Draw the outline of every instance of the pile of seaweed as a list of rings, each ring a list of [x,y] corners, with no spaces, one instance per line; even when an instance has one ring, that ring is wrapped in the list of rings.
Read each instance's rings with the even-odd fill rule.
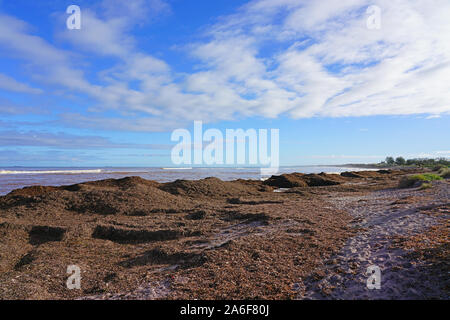
[[[341,183],[346,180],[338,175],[321,173],[322,174],[312,174],[292,173],[290,174],[284,174],[277,176],[273,176],[265,181],[264,184],[280,188],[308,187],[327,186],[342,184]]]
[[[257,195],[261,192],[270,191],[263,186],[261,182],[255,181],[255,183],[243,183],[243,181],[223,181],[214,177],[210,177],[203,179],[194,181],[190,180],[177,180],[173,182],[161,184],[160,189],[174,195],[188,196],[194,198],[214,198],[235,197],[247,195]]]
[[[37,212],[51,213],[56,210],[87,214],[115,215],[120,214],[141,216],[150,214],[156,210],[176,210],[190,207],[192,203],[158,188],[160,184],[154,181],[146,180],[139,177],[128,177],[120,179],[111,179],[82,183],[68,186],[54,187],[37,186],[27,187],[13,191],[7,195],[0,198],[0,209],[23,208],[33,209]]]

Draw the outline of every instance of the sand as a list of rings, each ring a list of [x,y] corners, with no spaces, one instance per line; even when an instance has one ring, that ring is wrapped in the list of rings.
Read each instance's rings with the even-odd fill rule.
[[[299,298],[320,299],[448,299],[450,284],[448,276],[449,264],[448,248],[447,254],[441,261],[440,271],[437,275],[426,268],[431,266],[426,261],[414,259],[408,254],[416,246],[410,246],[407,251],[403,246],[393,246],[400,239],[407,239],[424,232],[433,226],[448,224],[450,210],[450,190],[447,182],[435,182],[433,191],[422,191],[415,189],[390,189],[377,191],[365,196],[337,197],[333,199],[337,207],[345,207],[354,219],[353,227],[364,228],[356,236],[349,239],[339,253],[326,262],[326,267],[320,271],[327,276],[319,280],[311,279],[306,280],[307,292]],[[381,288],[370,290],[366,287],[367,277],[366,273],[368,266],[377,265],[381,270]],[[450,234],[448,226],[440,231],[448,241]],[[424,211],[440,212],[434,215],[425,215]]]

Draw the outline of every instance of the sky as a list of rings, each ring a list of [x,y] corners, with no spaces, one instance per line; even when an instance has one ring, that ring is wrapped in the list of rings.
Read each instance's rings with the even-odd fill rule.
[[[172,131],[179,128],[192,130],[194,121],[202,121],[205,129],[280,129],[280,165],[299,165],[379,162],[387,156],[422,157],[450,157],[450,2],[446,0],[316,0],[257,0],[249,1],[227,0],[104,0],[98,1],[76,0],[0,0],[0,166],[171,166]],[[65,11],[71,4],[81,8],[81,29],[68,29],[66,23],[70,15]]]

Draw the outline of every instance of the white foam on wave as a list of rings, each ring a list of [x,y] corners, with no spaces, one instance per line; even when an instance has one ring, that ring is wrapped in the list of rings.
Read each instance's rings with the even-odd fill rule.
[[[87,174],[98,173],[102,173],[102,169],[94,169],[92,170],[33,170],[29,171],[15,170],[0,170],[0,174],[52,174]]]
[[[174,167],[172,168],[160,168],[163,170],[192,170],[192,167]]]

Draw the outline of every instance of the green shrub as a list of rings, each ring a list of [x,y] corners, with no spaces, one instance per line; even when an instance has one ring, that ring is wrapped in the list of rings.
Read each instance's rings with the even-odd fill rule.
[[[448,158],[438,158],[434,159],[424,158],[418,158],[414,159],[409,159],[404,162],[408,166],[418,166],[423,167],[434,168],[438,166],[450,167],[450,159]],[[400,157],[399,157],[395,160],[391,157],[387,157],[385,161],[385,163],[392,166],[397,159],[398,161],[397,165],[401,164],[402,166],[404,158]]]
[[[438,175],[443,178],[446,179],[450,178],[450,168],[446,167],[441,168],[438,172]]]
[[[420,185],[420,190],[424,190],[427,189],[432,188],[432,184],[430,183],[422,183],[421,187]]]
[[[395,161],[393,157],[386,157],[385,161],[387,165],[391,166],[395,164]]]
[[[419,174],[406,177],[402,178],[399,183],[399,188],[408,188],[416,186],[420,183],[422,182],[422,184],[428,182],[437,180],[441,180],[443,179],[440,175],[428,173],[424,173],[426,174]]]
[[[419,174],[411,176],[408,178],[418,181],[427,181],[442,180],[442,178],[440,175],[431,173],[427,173],[423,174]]]
[[[406,160],[402,157],[398,157],[395,159],[395,163],[398,165],[402,166],[406,164]]]

